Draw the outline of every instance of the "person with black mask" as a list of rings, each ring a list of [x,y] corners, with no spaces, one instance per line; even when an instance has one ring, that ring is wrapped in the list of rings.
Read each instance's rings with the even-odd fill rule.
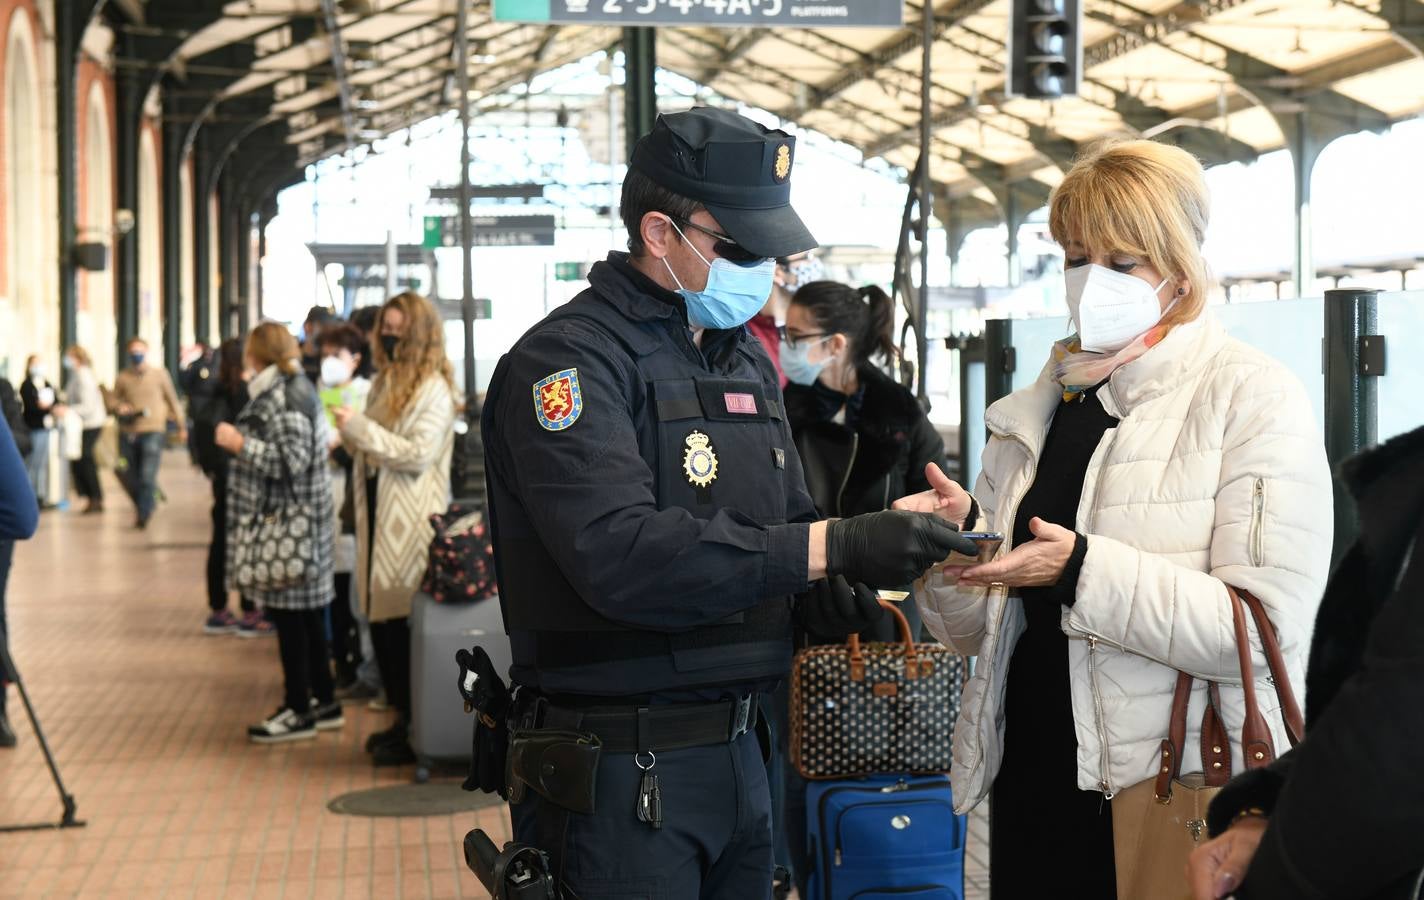
[[[320,380],[321,361],[322,357],[320,341],[322,329],[336,318],[326,307],[313,306],[309,311],[303,325],[301,348],[301,364],[304,374],[313,385]]]

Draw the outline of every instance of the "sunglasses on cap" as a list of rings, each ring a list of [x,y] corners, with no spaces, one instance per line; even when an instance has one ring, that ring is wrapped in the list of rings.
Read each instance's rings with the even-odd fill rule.
[[[729,236],[699,225],[689,220],[678,217],[669,216],[681,226],[698,231],[714,239],[713,250],[718,256],[738,264],[758,263],[765,258],[749,251],[737,243]]]

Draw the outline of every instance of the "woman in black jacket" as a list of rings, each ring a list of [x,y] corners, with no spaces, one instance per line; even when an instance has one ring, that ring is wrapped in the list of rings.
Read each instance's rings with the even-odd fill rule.
[[[875,364],[893,360],[897,352],[893,339],[894,302],[881,288],[871,285],[857,289],[834,281],[813,281],[799,288],[790,300],[780,349],[781,366],[789,382],[784,392],[787,419],[802,463],[808,490],[822,517],[845,517],[888,509],[895,500],[930,488],[925,473],[928,463],[945,466],[944,443],[913,395]],[[766,706],[775,735],[776,752],[770,765],[778,862],[791,870],[802,897],[807,896],[805,784],[788,764],[786,685]],[[901,641],[891,616],[883,616],[861,636],[872,641]],[[845,634],[798,634],[797,644],[845,640]],[[900,606],[918,637],[920,619],[917,604],[908,601]]]
[[[1268,767],[1244,773],[1230,781],[1210,806],[1207,823],[1214,838],[1194,852],[1188,872],[1196,899],[1211,900],[1233,894],[1242,900],[1320,900],[1416,898],[1424,882],[1424,653],[1424,427],[1346,461],[1338,473],[1356,502],[1360,535],[1334,571],[1318,611],[1306,679],[1306,739]]]
[[[785,390],[787,416],[802,463],[809,493],[824,517],[845,517],[888,509],[895,499],[929,489],[925,474],[927,463],[945,466],[945,448],[942,439],[911,392],[883,372],[874,361],[890,362],[897,352],[893,339],[893,300],[876,285],[856,289],[833,281],[816,281],[801,287],[794,295],[787,313],[781,350],[783,369],[790,383]],[[888,616],[877,624],[873,639],[898,640]],[[905,603],[902,608],[918,633],[919,615],[914,603]]]
[[[270,633],[273,629],[250,598],[240,597],[240,604],[243,615],[241,620],[228,609],[228,593],[225,586],[227,529],[226,510],[228,475],[231,456],[215,444],[214,436],[219,423],[233,423],[248,401],[247,385],[244,379],[243,347],[240,341],[234,338],[224,341],[216,353],[216,375],[191,385],[189,393],[193,424],[192,445],[198,463],[210,480],[213,492],[212,531],[206,567],[209,614],[204,626],[205,634],[240,632],[244,637]]]

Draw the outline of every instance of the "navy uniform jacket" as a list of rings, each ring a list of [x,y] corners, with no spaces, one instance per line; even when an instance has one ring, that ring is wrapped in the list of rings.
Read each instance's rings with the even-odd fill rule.
[[[590,271],[590,288],[528,332],[503,359],[490,385],[483,420],[493,528],[506,620],[515,639],[515,680],[528,683],[531,651],[521,652],[520,630],[577,627],[529,617],[549,593],[571,588],[596,620],[640,632],[686,632],[716,625],[776,598],[787,598],[806,589],[809,523],[818,519],[780,405],[775,372],[759,343],[742,328],[704,332],[701,351],[690,340],[682,298],[633,269],[626,254],[615,253]],[[676,458],[669,448],[667,400],[653,397],[661,382],[647,383],[639,359],[604,327],[572,312],[605,303],[632,324],[646,354],[687,370],[693,379],[754,381],[773,417],[763,423],[774,445],[768,455],[732,462],[725,439],[717,474],[701,506],[693,501],[680,443],[693,425],[677,432]],[[573,405],[541,407],[541,387],[575,369],[576,377],[556,390]],[[551,559],[556,569],[546,590],[532,585],[542,573],[526,571],[530,556]],[[618,693],[617,687],[590,685],[588,693]],[[524,543],[510,535],[516,515]],[[721,402],[720,395],[700,398],[702,407]],[[789,665],[789,642],[778,674]],[[682,401],[699,409],[696,395]]]

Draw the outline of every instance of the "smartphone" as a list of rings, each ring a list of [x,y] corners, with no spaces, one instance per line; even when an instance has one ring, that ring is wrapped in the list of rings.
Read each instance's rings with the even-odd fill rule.
[[[978,556],[972,557],[954,551],[941,565],[968,566],[991,561],[994,555],[1002,544],[1004,539],[1004,534],[996,532],[963,532],[962,536],[974,542],[978,548]]]

